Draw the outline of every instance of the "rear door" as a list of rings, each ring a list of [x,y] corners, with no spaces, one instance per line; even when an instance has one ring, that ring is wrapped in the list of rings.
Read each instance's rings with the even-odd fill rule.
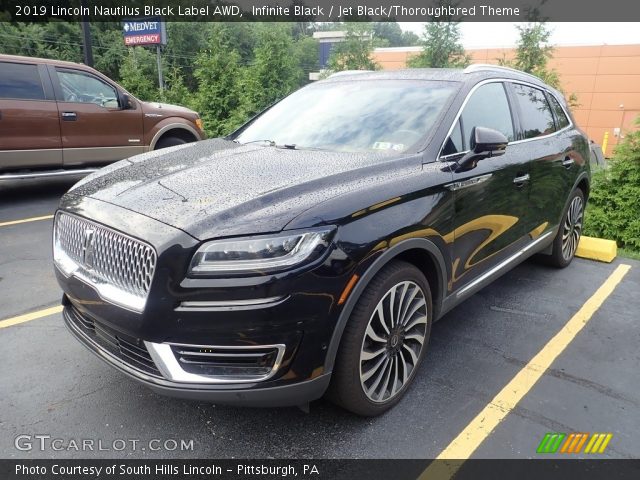
[[[552,111],[548,95],[542,89],[519,83],[511,83],[510,87],[519,113],[520,125],[520,136],[517,147],[531,159],[531,189],[529,193],[529,203],[533,214],[530,228],[539,234],[554,228],[558,223],[571,187],[571,178],[576,178],[572,173],[577,167],[571,139],[567,132],[568,120],[561,107],[557,117]]]
[[[453,172],[453,181],[448,187],[455,194],[455,205],[453,239],[453,290],[460,290],[501,262],[508,258],[527,243],[526,237],[528,221],[529,173],[528,159],[517,149],[509,145],[503,155],[481,160],[472,170]],[[502,132],[510,142],[515,140],[517,128],[505,87],[501,81],[490,81],[479,86],[468,97],[450,136],[443,148],[443,160],[452,161],[459,159],[468,151],[473,127],[487,127]]]
[[[0,171],[39,168],[58,168],[62,166],[62,154],[60,128],[56,103],[46,67],[36,64],[0,61]]]
[[[131,99],[134,109],[122,109],[119,103],[119,94],[116,86],[89,72],[65,67],[51,67],[50,72],[53,78],[60,115],[63,153],[65,167],[83,164],[91,164],[108,163],[144,152],[142,110],[135,99]]]

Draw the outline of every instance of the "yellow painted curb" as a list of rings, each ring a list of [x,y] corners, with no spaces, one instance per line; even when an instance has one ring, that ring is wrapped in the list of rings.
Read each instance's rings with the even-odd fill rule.
[[[594,260],[610,263],[614,260],[617,254],[617,246],[615,241],[597,238],[582,236],[581,238],[575,255],[579,257]]]

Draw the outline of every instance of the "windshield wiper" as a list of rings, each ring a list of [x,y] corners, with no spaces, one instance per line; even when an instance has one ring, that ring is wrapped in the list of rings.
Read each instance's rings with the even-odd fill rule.
[[[246,145],[256,143],[264,143],[268,145],[269,146],[276,146],[276,142],[272,140],[266,139],[259,139],[261,140],[256,140],[245,142],[243,143],[236,140],[233,141],[242,145]]]

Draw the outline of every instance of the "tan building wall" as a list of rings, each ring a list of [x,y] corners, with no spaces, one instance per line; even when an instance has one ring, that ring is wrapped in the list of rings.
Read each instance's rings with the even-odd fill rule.
[[[634,45],[563,46],[555,47],[550,65],[558,72],[563,90],[568,94],[575,93],[578,99],[579,106],[572,109],[577,123],[595,142],[602,144],[605,132],[609,132],[608,146],[606,155],[610,156],[619,139],[616,135],[616,129],[621,129],[623,136],[625,131],[634,128],[634,120],[640,113],[640,44]],[[404,68],[408,59],[419,52],[419,47],[377,49],[374,53],[374,58],[385,69],[397,69]],[[466,52],[471,55],[473,63],[485,63],[496,64],[501,57],[512,58],[514,54],[514,49],[487,48],[489,49],[471,49]]]

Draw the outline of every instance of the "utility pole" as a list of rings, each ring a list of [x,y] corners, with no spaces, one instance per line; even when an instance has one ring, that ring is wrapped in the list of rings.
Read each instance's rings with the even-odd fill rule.
[[[82,13],[82,23],[83,41],[84,63],[88,66],[93,67],[93,58],[91,40],[90,24],[89,23],[88,16],[84,14],[88,7],[87,4],[87,0],[81,0]]]
[[[160,45],[156,45],[157,55],[157,66],[158,74],[159,88],[161,92],[164,90],[164,84],[162,70],[161,48],[161,46]]]

